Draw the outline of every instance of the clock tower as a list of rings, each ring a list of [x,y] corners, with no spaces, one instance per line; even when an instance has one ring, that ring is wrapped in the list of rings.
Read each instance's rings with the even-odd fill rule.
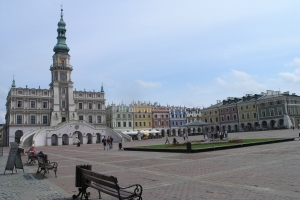
[[[53,63],[50,68],[51,74],[51,78],[50,89],[53,90],[53,107],[51,115],[51,122],[50,126],[55,126],[60,123],[66,121],[72,120],[76,120],[77,117],[75,111],[75,107],[73,93],[73,83],[71,80],[71,75],[73,68],[70,64],[70,57],[69,53],[70,48],[66,45],[66,27],[65,29],[66,24],[63,19],[63,9],[61,9],[61,17],[58,23],[57,34],[58,34],[57,39],[57,43],[53,50],[55,52],[53,56]]]

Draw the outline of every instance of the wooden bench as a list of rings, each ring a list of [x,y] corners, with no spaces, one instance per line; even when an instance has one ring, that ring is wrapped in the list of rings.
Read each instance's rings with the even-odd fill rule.
[[[113,176],[109,176],[95,172],[85,169],[78,167],[80,168],[81,176],[81,182],[82,180],[81,188],[79,188],[79,194],[77,195],[73,195],[73,199],[76,199],[81,193],[81,200],[83,195],[84,196],[86,200],[87,200],[90,195],[90,193],[86,191],[88,187],[94,188],[94,189],[98,190],[99,195],[99,199],[101,199],[101,196],[100,191],[117,198],[120,200],[125,199],[132,199],[137,198],[140,200],[142,200],[142,186],[138,184],[136,184],[126,187],[121,187],[119,186],[117,178]]]
[[[55,173],[55,178],[57,177],[56,175],[58,164],[55,162],[51,162],[48,160],[41,157],[37,157],[38,159],[38,169],[36,174],[41,173],[39,172],[44,171],[43,179],[45,175],[45,173],[49,173],[49,169],[50,170],[53,170]]]

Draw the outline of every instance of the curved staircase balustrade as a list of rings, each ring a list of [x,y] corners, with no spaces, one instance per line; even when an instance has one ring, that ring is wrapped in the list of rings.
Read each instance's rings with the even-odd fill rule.
[[[132,138],[129,136],[117,130],[112,129],[108,127],[106,129],[110,132],[112,132],[118,135],[121,140],[124,139],[126,141],[132,141]]]
[[[83,120],[77,121],[78,120],[74,120],[72,121],[66,121],[61,123],[56,126],[46,126],[38,128],[31,130],[23,135],[21,138],[21,144],[24,146],[30,146],[35,143],[37,137],[44,133],[48,130],[57,130],[63,127],[63,126],[77,124],[79,122],[89,127],[94,129],[98,129],[97,126],[95,126]],[[132,141],[132,138],[129,136],[119,131],[111,129],[112,128],[106,127],[105,126],[106,131],[110,132],[108,133],[118,138],[122,141]]]
[[[39,131],[42,127],[35,129],[28,132],[22,136],[20,140],[21,146],[26,147],[28,147],[32,145],[33,144],[32,140],[35,133]]]

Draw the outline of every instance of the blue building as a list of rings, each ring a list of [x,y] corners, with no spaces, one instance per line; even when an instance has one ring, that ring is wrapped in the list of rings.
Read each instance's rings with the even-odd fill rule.
[[[185,127],[180,127],[185,124],[186,124],[187,120],[186,109],[185,107],[175,107],[173,106],[169,108],[170,124],[171,135],[174,136],[181,136],[185,133],[187,133],[187,131]]]

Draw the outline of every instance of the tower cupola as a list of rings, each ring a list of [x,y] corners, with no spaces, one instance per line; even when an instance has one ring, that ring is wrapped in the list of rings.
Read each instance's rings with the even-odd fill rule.
[[[66,24],[63,19],[63,10],[61,7],[61,17],[59,22],[58,23],[57,33],[58,33],[57,39],[57,43],[54,48],[53,50],[55,53],[64,52],[68,53],[70,49],[67,45],[66,42],[66,37],[65,35],[66,31],[66,27],[65,29]]]

